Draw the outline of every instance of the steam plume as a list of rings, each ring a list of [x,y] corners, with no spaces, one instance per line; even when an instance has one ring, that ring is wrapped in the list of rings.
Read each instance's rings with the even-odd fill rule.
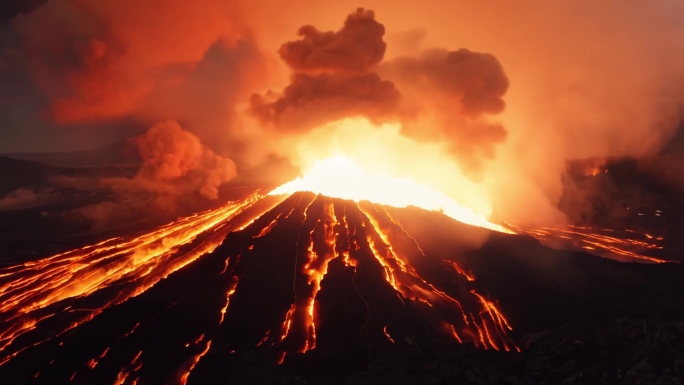
[[[221,184],[230,180],[237,175],[236,166],[232,160],[216,155],[213,151],[202,144],[197,136],[185,130],[175,121],[167,121],[153,126],[143,135],[135,139],[144,162],[133,181],[141,184],[144,188],[155,189],[165,185],[172,185],[184,190],[190,189],[209,199],[216,199],[218,195],[218,188]]]

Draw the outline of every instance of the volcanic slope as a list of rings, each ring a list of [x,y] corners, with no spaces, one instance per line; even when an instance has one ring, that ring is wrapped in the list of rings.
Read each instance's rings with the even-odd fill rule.
[[[103,306],[101,298],[113,289],[108,286],[56,301],[50,305],[61,310],[10,340],[3,348],[0,376],[13,382],[52,383],[68,380],[77,383],[209,383],[217,381],[216,368],[256,355],[258,362],[278,364],[306,356],[327,355],[342,377],[366,367],[369,353],[400,341],[415,344],[467,343],[483,349],[518,351],[517,345],[506,335],[512,328],[489,294],[472,285],[472,278],[454,262],[429,258],[383,207],[366,202],[358,203],[306,193],[296,193],[239,231],[230,232],[220,246],[172,274],[145,291],[113,306]],[[64,328],[64,314],[88,312],[92,314]],[[4,314],[5,326],[23,318]],[[27,308],[34,312],[48,312],[41,304]],[[6,328],[5,335],[24,325]],[[229,370],[221,373],[228,380],[232,374]],[[139,285],[137,280],[118,284]],[[88,306],[101,306],[97,312]]]
[[[523,379],[525,349],[519,354],[523,334],[558,326],[578,316],[597,318],[609,315],[607,304],[622,306],[636,302],[651,303],[651,298],[682,298],[682,292],[667,283],[676,282],[682,271],[665,265],[624,264],[583,254],[546,249],[532,238],[493,232],[465,225],[437,213],[413,208],[399,209],[299,192],[286,198],[268,197],[233,203],[219,212],[202,213],[136,239],[111,240],[89,248],[0,271],[0,282],[6,307],[0,314],[0,376],[4,383],[147,384],[295,383],[304,377],[307,383],[378,383],[378,368],[393,367],[380,379],[392,383],[410,373],[431,373],[435,362],[468,364],[488,354],[486,362],[516,363],[509,368],[493,368],[491,372],[514,372]],[[68,274],[88,279],[84,285],[73,285]],[[474,371],[456,369],[445,378]],[[580,370],[571,366],[568,376]]]

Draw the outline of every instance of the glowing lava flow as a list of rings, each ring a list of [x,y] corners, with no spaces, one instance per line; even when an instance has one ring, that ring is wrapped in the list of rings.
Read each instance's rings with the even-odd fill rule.
[[[440,288],[420,272],[421,268],[412,266],[416,262],[420,265],[434,263],[425,273],[429,276],[443,270],[443,261],[426,256],[418,244],[383,207],[366,202],[359,203],[321,196],[307,195],[308,203],[300,201],[301,211],[300,235],[297,252],[293,302],[282,316],[280,337],[270,335],[270,328],[265,330],[264,337],[255,342],[258,347],[271,339],[271,345],[281,350],[277,362],[282,364],[289,353],[303,353],[316,347],[318,323],[316,319],[319,303],[318,295],[332,264],[340,264],[354,270],[356,291],[367,309],[377,306],[372,298],[378,295],[367,292],[368,288],[360,282],[368,279],[366,274],[374,274],[374,286],[384,281],[385,289],[393,293],[390,298],[400,298],[403,303],[411,302],[432,322],[440,325],[438,332],[442,338],[450,338],[457,343],[471,343],[480,348],[511,351],[519,349],[506,334],[512,329],[495,303],[487,299],[472,288],[468,291],[459,289],[459,297],[448,293],[455,288]],[[386,329],[396,320],[376,319],[368,313],[361,329],[395,343]],[[469,286],[475,279],[452,261],[447,261],[454,270],[448,270],[450,281]],[[274,231],[281,224],[276,219],[258,233]]]
[[[255,194],[242,201],[231,202],[222,208],[185,217],[146,234],[128,239],[116,238],[50,257],[2,269],[0,280],[0,355],[0,364],[6,362],[22,350],[15,351],[10,354],[3,353],[16,338],[35,329],[36,325],[60,313],[71,312],[75,315],[54,334],[58,336],[93,318],[107,308],[122,302],[145,291],[170,274],[216,248],[233,228],[230,220],[256,203],[261,197]],[[101,295],[101,303],[95,307],[81,308],[58,306],[66,299],[86,297],[109,287],[117,287],[111,295]]]
[[[414,206],[427,210],[438,211],[454,219],[467,224],[501,232],[510,232],[506,227],[492,223],[483,215],[477,214],[471,209],[463,206],[447,196],[426,186],[417,183],[408,177],[400,178],[394,178],[384,175],[371,174],[344,156],[336,156],[315,163],[304,175],[271,191],[268,195],[290,194],[300,191],[307,191],[327,196],[358,201],[366,200],[374,203],[396,207]]]
[[[645,233],[641,233],[629,230],[623,231],[618,231],[610,229],[598,229],[576,226],[568,226],[564,228],[544,228],[538,229],[522,228],[508,225],[514,232],[531,236],[536,238],[549,247],[555,247],[563,249],[577,249],[604,257],[626,262],[634,262],[659,263],[676,262],[659,258],[645,253],[664,249],[661,243],[663,237],[655,236]]]
[[[449,325],[454,337],[460,343],[464,342],[455,329],[458,324],[464,336],[473,336],[476,331],[480,341],[473,339],[469,340],[484,349],[493,348],[497,350],[503,349],[507,351],[514,349],[520,351],[507,336],[507,332],[512,329],[504,317],[493,302],[487,300],[473,289],[470,292],[475,298],[462,297],[457,299],[437,288],[422,277],[416,269],[412,267],[408,253],[413,254],[413,258],[428,258],[413,237],[406,233],[402,226],[388,214],[386,210],[378,210],[376,206],[359,205],[359,209],[367,217],[368,241],[378,262],[385,268],[387,281],[405,298],[418,300],[427,304],[432,308],[440,307],[451,310],[462,317],[463,324],[454,320],[445,320]],[[403,253],[396,251],[392,245],[401,242],[404,237],[411,239],[416,248],[411,253],[411,248],[404,247]],[[454,261],[446,261],[452,266],[457,274],[466,278],[467,282],[474,282],[475,278],[465,273],[463,269]],[[480,302],[475,307],[479,316],[479,322],[474,317],[472,308],[461,303],[465,301]],[[391,231],[392,226],[400,229]],[[467,312],[472,322],[468,322]],[[380,223],[385,220],[385,227]]]
[[[107,240],[99,244],[2,270],[2,305],[0,377],[10,375],[30,383],[149,383],[164,382],[196,384],[213,382],[226,363],[239,367],[243,358],[256,354],[263,363],[279,364],[316,356],[335,352],[355,343],[374,350],[407,343],[471,344],[483,349],[520,350],[508,335],[512,328],[497,304],[475,280],[454,262],[435,258],[423,252],[419,244],[383,206],[300,192],[284,198],[253,196],[242,202],[233,202],[220,209],[193,215],[138,237]]]
[[[229,383],[231,372],[240,369],[246,361],[273,364],[317,365],[318,359],[358,348],[376,352],[408,344],[428,347],[432,344],[469,344],[485,350],[520,351],[510,335],[512,327],[500,305],[475,274],[462,268],[456,261],[436,257],[428,239],[413,233],[408,223],[399,221],[401,211],[383,206],[416,206],[442,211],[458,220],[495,230],[502,229],[443,196],[405,179],[397,180],[370,175],[344,159],[333,159],[316,171],[273,191],[271,196],[254,195],[218,209],[192,215],[140,236],[112,239],[44,259],[0,269],[0,378],[13,378],[18,383],[176,383],[180,384]],[[512,229],[541,239],[580,242],[574,248],[602,250],[629,258],[652,258],[637,254],[636,248],[658,249],[661,238],[636,233],[630,238],[613,237],[609,231],[572,227],[564,229]],[[335,197],[305,191],[284,195],[287,190],[319,190]],[[337,174],[327,174],[329,167],[340,167]]]
[[[357,236],[358,226],[350,236],[345,209],[341,221],[336,217],[333,203],[327,203],[320,218],[309,232],[308,246],[303,255],[307,260],[301,272],[308,285],[298,290],[295,280],[295,302],[285,314],[280,341],[286,343],[285,351],[304,352],[315,346],[316,339],[314,318],[316,293],[332,259],[340,257],[346,266],[356,268],[363,262],[354,256],[365,244],[375,262],[382,267],[384,279],[401,298],[418,301],[457,317],[442,321],[448,325],[449,335],[461,343],[465,339],[484,348],[505,349],[517,348],[506,335],[507,330],[501,320],[502,315],[491,302],[487,301],[473,290],[473,297],[465,300],[479,305],[480,310],[465,309],[461,302],[440,290],[419,275],[406,257],[397,253],[393,248],[390,236],[382,231],[379,222],[379,216],[389,221],[390,225],[401,229],[402,235],[410,239],[416,247],[417,254],[427,259],[416,241],[385,211],[372,213],[364,209],[357,203],[354,207],[362,218],[361,223],[365,233],[365,239],[349,239]],[[485,216],[476,214],[473,210],[462,206],[447,196],[417,183],[409,178],[394,178],[384,175],[373,175],[344,156],[336,156],[314,164],[304,175],[271,191],[269,195],[291,194],[304,191],[357,202],[368,202],[396,207],[413,206],[442,213],[463,223],[501,232],[512,232],[502,226],[489,222]],[[319,251],[314,249],[314,233],[320,229],[323,234],[327,247]],[[474,282],[474,278],[452,261],[448,261],[456,273],[467,278],[467,282]],[[346,240],[337,239],[345,235],[340,232],[332,235],[331,230],[336,225],[346,228]],[[297,343],[289,342],[293,328],[299,328]],[[339,250],[339,244],[348,244],[349,249]],[[309,209],[308,205],[303,214],[305,224]],[[270,232],[275,221],[262,231]]]

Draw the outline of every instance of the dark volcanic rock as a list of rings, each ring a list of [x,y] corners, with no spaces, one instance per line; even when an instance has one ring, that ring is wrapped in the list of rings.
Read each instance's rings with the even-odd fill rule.
[[[550,250],[531,238],[492,233],[466,226],[438,214],[415,209],[394,209],[298,192],[242,229],[229,233],[221,245],[139,294],[119,304],[104,308],[84,323],[67,327],[80,313],[101,305],[124,287],[113,284],[84,297],[71,297],[51,305],[63,311],[38,323],[35,329],[17,338],[0,351],[0,376],[3,384],[109,383],[128,384],[356,384],[578,384],[678,384],[684,373],[684,269],[679,264],[651,265],[624,264],[579,253]],[[508,330],[492,309],[500,309],[514,330]],[[182,247],[185,251],[198,246],[193,242]]]

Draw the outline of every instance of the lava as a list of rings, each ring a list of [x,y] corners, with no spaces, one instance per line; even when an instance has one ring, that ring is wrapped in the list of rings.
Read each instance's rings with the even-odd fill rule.
[[[122,369],[117,375],[114,385],[123,385],[126,381],[128,377],[141,369],[142,365],[142,361],[140,359],[143,351],[139,351],[137,355],[133,359],[133,360],[129,366]],[[73,380],[73,377],[69,380]],[[74,377],[76,374],[74,372]]]
[[[392,246],[394,237],[408,238],[415,247],[412,251],[412,256],[427,259],[417,243],[383,208],[369,203],[359,204],[343,203],[341,219],[335,214],[336,201],[329,198],[314,198],[305,206],[300,227],[306,235],[306,241],[299,243],[299,249],[303,249],[304,260],[297,264],[303,266],[295,276],[305,279],[305,283],[295,284],[294,302],[284,316],[282,340],[289,352],[304,352],[313,348],[316,340],[314,317],[317,293],[332,261],[338,259],[347,266],[355,269],[368,268],[371,263],[379,267],[380,276],[402,301],[414,301],[427,304],[433,311],[447,314],[448,323],[458,326],[464,336],[479,334],[481,328],[487,328],[487,321],[500,329],[485,341],[472,339],[468,342],[497,349],[502,345],[507,350],[514,345],[507,336],[508,329],[500,319],[501,313],[492,302],[481,302],[481,297],[472,291],[473,298],[467,298],[460,301],[431,284],[414,269],[408,256],[398,254]],[[481,317],[480,321],[468,322],[464,308],[475,307],[487,320]],[[358,222],[352,226],[349,222],[350,209]],[[335,225],[346,230],[332,233]],[[308,218],[311,223],[309,232],[304,227]],[[394,234],[384,230],[383,226],[392,227]],[[457,335],[456,340],[461,343],[462,339]],[[291,342],[298,337],[299,343]],[[322,240],[317,246],[316,239]],[[315,263],[318,268],[312,268]]]
[[[432,339],[454,344],[467,344],[486,350],[521,351],[510,335],[513,327],[496,299],[481,286],[476,276],[451,259],[434,258],[386,207],[368,200],[358,201],[299,191],[291,195],[253,195],[243,201],[229,203],[222,208],[186,217],[143,235],[111,239],[76,250],[0,270],[2,322],[0,332],[0,374],[22,372],[24,381],[40,383],[56,378],[82,382],[95,381],[126,384],[157,381],[189,384],[206,382],[223,362],[238,362],[243,355],[255,354],[275,366],[319,351],[336,351],[356,338],[369,349],[382,349],[403,343],[424,343]],[[662,262],[637,250],[659,250],[663,239],[659,236],[631,231],[622,233],[581,227],[526,229],[509,226],[511,232],[533,236],[545,242],[566,242],[581,250],[616,254],[632,260]],[[168,343],[146,337],[158,330],[167,333]],[[180,288],[187,284],[200,287],[190,298]],[[82,358],[67,358],[89,344]],[[120,309],[130,307],[144,310],[152,306],[149,313]],[[159,355],[161,351],[174,351],[173,355]],[[355,304],[337,309],[341,303]],[[111,325],[122,325],[111,332]]]
[[[624,231],[577,226],[570,226],[555,228],[547,227],[538,229],[517,227],[510,225],[506,225],[514,232],[531,236],[539,240],[544,244],[551,247],[582,250],[600,256],[614,259],[625,262],[636,261],[650,263],[659,263],[676,262],[654,256],[652,252],[664,249],[661,241],[665,239],[661,236],[657,236],[628,229]]]
[[[385,175],[378,175],[370,173],[347,157],[340,155],[316,162],[306,171],[305,175],[283,185],[270,192],[269,195],[290,194],[299,191],[307,191],[333,197],[358,201],[366,200],[374,203],[396,207],[414,206],[428,210],[440,212],[460,222],[501,232],[510,232],[505,227],[492,223],[482,214],[476,213],[471,209],[462,205],[445,195],[435,190],[420,184],[407,177],[395,178]]]
[[[336,322],[332,316],[331,285],[347,275],[352,300],[361,303],[356,321],[350,321],[348,336],[361,335],[368,345],[414,339],[418,329],[409,328],[393,314],[417,312],[432,328],[428,333],[456,344],[467,343],[485,349],[518,350],[508,333],[512,329],[497,304],[475,290],[476,279],[451,260],[448,281],[436,279],[433,272],[444,273],[443,261],[425,254],[416,240],[380,205],[300,192],[288,197],[252,196],[244,201],[232,202],[220,209],[193,215],[138,237],[113,239],[45,259],[7,268],[3,281],[2,363],[0,373],[24,364],[31,369],[30,378],[38,381],[64,366],[74,379],[109,378],[115,383],[143,382],[150,373],[170,372],[162,376],[178,383],[202,383],[211,364],[239,354],[247,348],[261,350],[276,364],[286,362],[292,354],[304,354],[348,341],[334,332]],[[142,353],[159,349],[142,337],[151,332],[154,322],[172,322],[163,314],[191,300],[167,294],[175,276],[191,274],[197,263],[215,266],[196,277],[216,283],[206,285],[202,297],[214,297],[215,308],[207,307],[200,328],[194,320],[173,334],[188,335],[176,344],[180,352],[171,365],[148,359],[143,371]],[[97,334],[104,342],[93,345],[92,352],[79,363],[63,359],[25,363],[36,352],[72,349],[78,338],[92,328],[106,327],[117,314],[127,314],[121,332]],[[168,302],[146,318],[133,313],[119,313],[115,310],[147,300],[150,296],[170,296]],[[130,345],[137,353],[122,361],[122,347]],[[112,373],[112,365],[121,365]]]
[[[62,254],[6,268],[0,271],[2,322],[0,332],[0,375],[11,373],[28,382],[44,383],[53,379],[130,384],[140,382],[205,383],[211,379],[218,364],[238,365],[243,356],[257,355],[264,362],[284,365],[320,351],[334,353],[354,340],[373,351],[404,343],[423,344],[436,340],[452,344],[467,344],[486,350],[521,351],[511,336],[513,326],[496,299],[481,285],[477,277],[453,260],[433,257],[386,207],[368,200],[358,201],[299,191],[288,196],[280,194],[262,196],[257,194],[212,211],[196,214],[138,236],[111,239]],[[511,232],[530,235],[542,240],[573,243],[577,249],[617,254],[634,259],[657,262],[639,253],[637,249],[658,250],[663,237],[631,231],[625,234],[582,227],[526,229],[509,226]]]
[[[231,202],[218,209],[185,217],[148,233],[128,239],[114,238],[89,246],[50,257],[5,268],[0,283],[0,355],[0,363],[6,362],[22,350],[7,354],[6,350],[15,339],[35,329],[40,322],[48,322],[58,314],[66,312],[73,314],[73,319],[54,332],[53,336],[58,336],[92,319],[108,307],[116,305],[144,292],[162,279],[216,248],[236,224],[231,221],[262,199],[257,193],[241,201]],[[59,305],[70,299],[90,297],[97,293],[101,300],[98,306],[86,308]],[[110,286],[119,289],[110,295],[102,295]],[[36,341],[36,345],[45,341]]]

